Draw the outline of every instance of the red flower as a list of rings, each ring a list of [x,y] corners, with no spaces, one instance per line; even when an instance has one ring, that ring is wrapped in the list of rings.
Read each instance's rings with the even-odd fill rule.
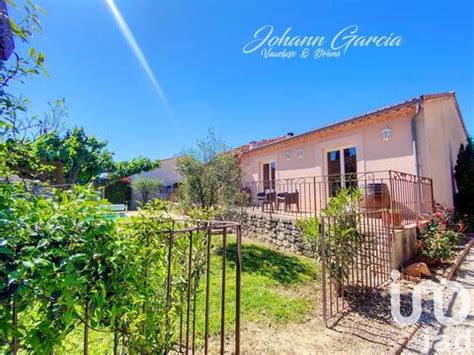
[[[435,213],[435,216],[439,218],[442,217],[442,212],[438,211]]]

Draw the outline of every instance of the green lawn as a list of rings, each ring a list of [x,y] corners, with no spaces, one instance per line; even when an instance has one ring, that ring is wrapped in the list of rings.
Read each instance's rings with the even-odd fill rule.
[[[242,245],[242,312],[241,316],[243,325],[248,322],[280,324],[302,321],[307,313],[312,309],[317,298],[307,292],[307,286],[319,279],[319,270],[315,262],[306,258],[273,250],[262,244],[244,241]],[[212,259],[212,265],[210,309],[210,328],[211,334],[218,334],[220,330],[220,312],[222,257],[222,242],[217,241]],[[236,244],[234,238],[229,238],[227,249],[228,264],[226,270],[226,328],[232,329],[235,317],[235,264]],[[204,318],[198,317],[198,329],[203,329]],[[198,296],[199,304],[204,302],[204,292]],[[203,310],[200,315],[204,316]]]
[[[243,263],[242,268],[242,280],[241,323],[244,328],[247,323],[281,324],[302,322],[319,300],[318,296],[313,291],[315,282],[319,283],[319,267],[314,261],[307,258],[274,250],[262,244],[245,240],[242,244]],[[220,334],[221,310],[222,244],[221,237],[214,237],[211,271],[210,306],[210,332],[213,336]],[[226,334],[234,333],[236,280],[235,265],[236,245],[234,236],[229,236],[227,248],[226,287]],[[198,343],[202,342],[204,331],[205,315],[205,279],[203,279],[197,298],[196,326]],[[112,335],[91,331],[91,353],[112,353],[105,350],[112,348]],[[82,326],[70,336],[65,353],[82,353]]]

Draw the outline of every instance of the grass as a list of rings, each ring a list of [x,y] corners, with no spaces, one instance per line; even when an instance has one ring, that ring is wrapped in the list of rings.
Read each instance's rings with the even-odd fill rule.
[[[97,354],[113,354],[113,334],[109,332],[106,332],[90,330],[89,337],[89,353],[94,355]],[[61,349],[56,349],[55,354],[83,354],[83,337],[84,327],[81,323],[73,332],[69,334],[64,343],[64,347]]]
[[[319,283],[319,267],[314,261],[304,257],[274,250],[260,243],[245,241],[242,245],[242,255],[241,322],[243,327],[249,323],[256,323],[277,325],[282,324],[302,322],[318,301],[317,295],[313,293],[315,282]],[[214,237],[213,250],[211,259],[210,296],[210,310],[209,325],[211,337],[220,334],[221,320],[222,264],[223,247],[221,237]],[[228,236],[226,252],[227,251],[225,308],[226,312],[225,323],[226,334],[234,333],[235,317],[236,275],[235,271],[236,249],[235,236]],[[202,343],[205,326],[205,279],[202,279],[196,301],[196,334],[198,345]],[[112,344],[112,335],[100,332],[91,331],[90,353],[111,354]],[[82,327],[78,327],[69,337],[64,351],[68,354],[82,353]]]
[[[301,322],[313,307],[316,298],[308,292],[308,287],[317,280],[319,274],[317,265],[310,259],[273,250],[264,245],[253,242],[242,242],[242,263],[241,316],[243,325],[248,322],[261,323],[283,324],[289,322]],[[214,254],[212,258],[212,268],[210,302],[210,334],[218,334],[220,330],[220,323],[222,257],[222,240],[214,246]],[[230,238],[227,246],[226,289],[226,329],[233,329],[235,318],[235,267],[236,245],[234,238]],[[197,329],[204,329],[203,322],[200,318],[204,316],[204,311],[199,312],[201,307],[198,307]],[[198,299],[200,305],[205,301],[204,292],[200,292]]]

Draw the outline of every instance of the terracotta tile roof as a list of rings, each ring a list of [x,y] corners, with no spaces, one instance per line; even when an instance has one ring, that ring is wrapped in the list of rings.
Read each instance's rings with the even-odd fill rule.
[[[388,106],[360,115],[329,125],[310,131],[297,135],[287,136],[289,135],[282,136],[272,139],[255,142],[252,148],[250,143],[238,148],[240,154],[244,154],[250,152],[270,146],[282,144],[291,141],[335,129],[340,127],[349,126],[361,122],[374,119],[388,113],[396,112],[411,106],[415,107],[418,103],[430,100],[449,97],[453,98],[462,124],[467,136],[468,134],[454,92],[450,92],[421,95],[393,105]]]
[[[286,139],[292,135],[292,133],[289,134],[280,136],[273,138],[263,139],[259,141],[253,141],[239,147],[233,149],[230,151],[237,155],[243,153],[247,151],[252,150],[266,146]]]

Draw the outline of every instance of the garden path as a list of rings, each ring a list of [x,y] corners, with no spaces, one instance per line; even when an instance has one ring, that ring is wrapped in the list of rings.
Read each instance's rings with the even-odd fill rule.
[[[433,314],[428,315],[426,318],[422,319],[422,326],[407,345],[404,354],[439,353],[474,354],[474,341],[473,337],[474,323],[474,248],[471,248],[460,267],[454,280],[467,289],[470,299],[470,311],[467,317],[463,322],[453,325],[443,326],[435,320]],[[447,316],[452,315],[460,308],[463,301],[462,298],[456,295],[449,295],[446,299]]]

